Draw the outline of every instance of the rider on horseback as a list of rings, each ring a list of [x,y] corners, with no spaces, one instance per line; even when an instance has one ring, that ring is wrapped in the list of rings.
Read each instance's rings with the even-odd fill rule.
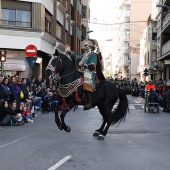
[[[85,48],[85,53],[77,58],[76,60],[79,65],[81,66],[81,70],[84,74],[84,79],[83,90],[85,90],[87,94],[88,98],[88,103],[84,106],[84,110],[87,110],[92,108],[92,93],[95,91],[96,87],[96,68],[98,61],[98,54],[94,52],[94,51],[98,44],[93,40],[89,40],[85,43],[84,50]]]

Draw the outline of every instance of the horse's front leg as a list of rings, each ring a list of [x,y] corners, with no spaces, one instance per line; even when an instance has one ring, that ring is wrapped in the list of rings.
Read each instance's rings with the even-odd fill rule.
[[[55,106],[54,110],[55,116],[55,123],[56,123],[58,128],[61,130],[63,130],[61,121],[58,114],[59,110],[58,106]]]
[[[60,115],[61,122],[61,126],[65,131],[69,133],[71,130],[70,126],[67,126],[64,120],[64,119],[66,115],[69,110],[65,109],[64,109]]]

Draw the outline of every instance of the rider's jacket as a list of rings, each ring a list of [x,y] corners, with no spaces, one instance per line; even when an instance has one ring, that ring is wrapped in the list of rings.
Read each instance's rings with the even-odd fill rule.
[[[151,89],[156,90],[156,88],[154,84],[147,84],[145,87],[145,88],[146,91],[150,91]]]
[[[95,80],[96,76],[96,69],[97,61],[97,57],[96,53],[93,52],[91,53],[87,56],[86,60],[84,60],[84,65],[83,63],[84,67],[83,71],[84,73],[84,79],[87,80],[87,83],[91,84],[95,90],[96,84]],[[76,58],[76,62],[78,62],[78,63],[82,60],[83,56],[82,54],[81,56],[80,56]]]

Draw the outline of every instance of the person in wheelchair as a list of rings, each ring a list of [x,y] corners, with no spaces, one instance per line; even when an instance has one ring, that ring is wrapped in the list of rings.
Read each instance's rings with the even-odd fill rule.
[[[153,81],[154,80],[150,80],[149,82],[145,87],[145,94],[147,95],[148,101],[149,102],[156,103],[160,103],[161,99],[157,92],[156,91],[156,87]]]

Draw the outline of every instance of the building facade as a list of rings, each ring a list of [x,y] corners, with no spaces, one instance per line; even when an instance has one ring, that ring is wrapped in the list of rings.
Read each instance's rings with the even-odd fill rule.
[[[80,54],[81,50],[81,4],[81,0],[16,0],[0,0],[0,40],[0,48],[7,51],[7,59],[4,63],[4,74],[8,75],[12,75],[17,74],[21,77],[27,77],[30,71],[29,67],[25,59],[25,49],[28,45],[32,44],[36,46],[38,51],[36,56],[38,59],[35,64],[33,68],[33,75],[37,77],[39,76],[44,76],[44,71],[50,59],[50,57],[54,52],[57,47],[59,52],[63,52],[65,49],[65,45],[67,44],[71,45],[71,50],[76,54]]]
[[[139,67],[140,49],[140,40],[142,36],[143,32],[143,31],[147,25],[147,22],[148,18],[152,11],[152,0],[146,0],[145,2],[142,0],[138,0],[138,2],[135,0],[131,0],[131,6],[130,27],[130,45],[131,53],[130,51],[131,65],[131,79],[137,78],[139,81],[140,77],[138,76],[140,76],[137,70]]]
[[[165,79],[165,80],[170,78],[170,1],[168,0],[159,0],[157,5],[162,5],[160,6],[162,7],[158,6],[158,12],[157,19],[158,17],[157,30],[157,60],[161,62],[162,62],[164,69],[163,75],[163,79]]]
[[[120,20],[122,24],[119,25],[119,46],[118,50],[119,54],[118,53],[119,57],[119,77],[126,78],[130,78],[130,55],[129,57],[130,51],[130,19],[130,15],[131,1],[129,0],[125,0],[122,4],[120,8],[121,11]]]

